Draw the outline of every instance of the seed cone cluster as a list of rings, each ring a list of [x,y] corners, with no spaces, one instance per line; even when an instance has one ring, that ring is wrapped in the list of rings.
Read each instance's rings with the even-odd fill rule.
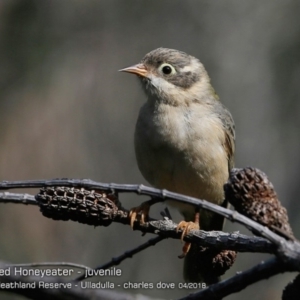
[[[87,190],[83,188],[65,187],[42,187],[36,197],[36,199],[39,204],[42,214],[47,217],[57,220],[65,220],[63,221],[71,220],[90,225],[99,226],[109,226],[116,216],[118,211],[122,207],[114,192]]]
[[[118,221],[126,219],[127,221],[121,223],[128,223],[128,219],[123,217],[128,215],[128,211],[123,208],[117,196],[113,191],[87,190],[83,188],[66,187],[61,186],[59,187],[42,187],[36,197],[36,199],[44,216],[57,220],[71,220],[86,224],[97,226],[106,226],[110,225],[112,221]],[[231,203],[238,212],[267,227],[278,234],[288,239],[294,239],[292,230],[288,221],[287,211],[281,204],[279,200],[272,184],[263,172],[255,168],[248,167],[241,169],[232,169],[228,182],[224,185],[225,199]],[[196,251],[198,255],[192,256],[200,260],[201,264],[194,263],[191,268],[197,268],[198,265],[207,270],[206,275],[205,282],[209,283],[213,283],[231,267],[235,261],[237,253],[231,250],[218,250],[196,245],[192,245],[190,251]],[[294,286],[299,283],[300,277],[297,277],[294,282],[287,286],[284,293],[289,295],[290,291],[294,292]],[[285,299],[295,299],[293,298],[282,298]],[[196,275],[198,270],[194,270]]]
[[[221,276],[233,265],[236,259],[237,253],[236,251],[228,250],[219,250],[211,248],[199,246],[200,245],[193,245],[190,250],[190,251],[198,253],[193,257],[193,263],[190,265],[185,264],[186,272],[188,268],[194,275],[195,273],[195,278],[189,278],[193,281],[197,282],[203,280],[206,284],[210,285],[215,283],[219,281]],[[201,273],[201,279],[196,276]],[[205,270],[205,272],[202,271]]]
[[[226,199],[233,205],[238,212],[267,227],[278,234],[288,238],[293,238],[293,233],[289,223],[286,209],[281,204],[279,200],[272,184],[267,177],[265,173],[255,168],[248,167],[243,169],[233,169],[230,174],[230,178],[224,187]]]

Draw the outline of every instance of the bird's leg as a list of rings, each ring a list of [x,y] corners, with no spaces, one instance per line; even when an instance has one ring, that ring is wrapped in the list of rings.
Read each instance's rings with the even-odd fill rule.
[[[196,213],[195,211],[194,222],[191,222],[181,221],[178,225],[176,229],[177,233],[178,231],[179,230],[183,230],[181,236],[181,241],[183,241],[183,239],[191,230],[196,229],[200,230],[200,213],[198,209],[197,209]],[[185,242],[183,247],[182,249],[183,253],[177,257],[181,258],[184,258],[189,251],[191,246],[191,243],[187,242]]]
[[[130,208],[129,216],[129,220],[131,228],[133,228],[135,220],[140,222],[140,224],[144,224],[145,222],[148,218],[150,207],[154,204],[161,202],[161,199],[157,198],[151,198],[153,199],[144,202],[140,205],[131,209]]]

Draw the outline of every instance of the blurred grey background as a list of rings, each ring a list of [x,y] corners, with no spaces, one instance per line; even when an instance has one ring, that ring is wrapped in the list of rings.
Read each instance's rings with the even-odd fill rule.
[[[137,62],[148,52],[160,46],[182,50],[199,58],[203,62],[222,101],[231,111],[236,123],[236,167],[255,166],[266,172],[273,183],[283,204],[288,210],[291,224],[298,238],[300,224],[298,200],[300,192],[299,178],[300,120],[300,2],[272,0],[185,1],[169,0],[160,1],[116,0],[97,1],[59,0],[47,1],[31,0],[1,0],[0,5],[0,180],[45,179],[61,177],[78,178],[89,178],[97,181],[125,183],[145,183],[136,165],[133,144],[133,134],[138,111],[145,98],[136,78],[116,71]],[[65,261],[85,264],[92,267],[101,264],[150,238],[121,225],[114,224],[107,228],[97,228],[72,222],[53,221],[42,216],[37,207],[1,204],[0,217],[1,234],[0,245],[1,260],[17,263],[52,261]],[[181,251],[180,241],[166,240],[122,263],[123,277],[114,279],[118,283],[127,282],[182,282],[182,261],[177,258]],[[280,299],[282,289],[296,274],[284,274],[254,285],[241,292],[225,299]],[[239,254],[236,264],[223,278],[231,276],[238,271],[245,270],[269,256],[256,254]],[[166,299],[182,297],[190,291],[152,289],[129,291]],[[121,199],[124,206],[129,208],[145,200],[135,196],[126,196]],[[247,232],[243,227],[227,222],[226,230]],[[151,215],[157,218],[164,205],[151,209]],[[181,217],[171,209],[175,222]],[[6,299],[19,299],[8,295]]]

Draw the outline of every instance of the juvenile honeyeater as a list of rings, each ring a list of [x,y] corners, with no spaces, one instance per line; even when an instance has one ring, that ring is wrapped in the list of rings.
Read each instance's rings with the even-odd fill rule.
[[[216,204],[225,205],[223,186],[228,178],[230,170],[233,166],[235,145],[235,133],[234,122],[230,113],[220,101],[211,84],[210,79],[202,63],[196,58],[178,50],[159,48],[146,54],[140,63],[121,70],[138,76],[146,95],[144,103],[141,107],[136,125],[134,138],[137,163],[142,174],[149,183],[157,188],[164,189],[209,201]],[[200,228],[207,231],[223,229],[223,217],[202,209],[199,214],[191,204],[170,203],[177,207],[186,220],[179,224],[179,229],[184,229],[185,233],[194,228],[199,228],[199,218],[200,220]],[[186,244],[184,248],[185,255],[184,274],[185,279],[192,282],[197,282],[205,281],[207,270],[201,269],[201,260],[197,259],[197,245]],[[132,218],[136,217],[135,210]]]

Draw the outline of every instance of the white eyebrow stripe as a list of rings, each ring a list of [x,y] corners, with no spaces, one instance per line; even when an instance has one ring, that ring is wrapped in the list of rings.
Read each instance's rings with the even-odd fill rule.
[[[190,62],[190,64],[185,66],[180,70],[183,72],[195,72],[198,66],[198,62],[196,62],[196,61],[192,59]]]
[[[193,66],[192,65],[188,65],[184,67],[181,69],[181,71],[186,72],[188,72],[194,70]]]

